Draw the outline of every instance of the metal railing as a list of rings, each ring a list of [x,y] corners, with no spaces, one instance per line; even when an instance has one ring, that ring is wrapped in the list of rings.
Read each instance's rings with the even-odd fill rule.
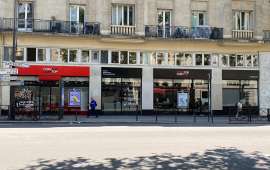
[[[164,27],[152,25],[146,25],[145,28],[145,36],[148,37],[167,38],[173,38],[192,39],[223,39],[223,28],[211,27],[190,27],[176,26],[172,26]]]
[[[235,39],[239,39],[248,40],[253,39],[254,35],[254,32],[251,30],[232,30],[232,38]]]
[[[63,33],[70,34],[91,35],[99,35],[100,33],[100,23],[96,22],[86,22],[82,23],[70,21],[50,20],[31,19],[27,20],[17,19],[17,25],[16,27],[18,32],[29,32],[50,33]],[[12,18],[0,18],[0,30],[3,31],[12,31],[14,27],[14,19]]]
[[[136,26],[127,26],[115,25],[111,25],[111,34],[114,35],[120,35],[131,36],[135,34],[135,30]]]
[[[270,41],[270,30],[265,30],[263,31],[264,33],[264,41]]]

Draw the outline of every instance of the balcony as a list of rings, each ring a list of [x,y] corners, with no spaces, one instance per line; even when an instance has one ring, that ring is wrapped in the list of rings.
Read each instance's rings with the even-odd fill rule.
[[[158,26],[149,25],[145,26],[145,37],[165,38],[182,39],[212,39],[214,40],[223,39],[223,28],[211,27],[192,27],[174,26],[162,27]]]
[[[270,41],[270,30],[265,30],[263,31],[264,33],[264,41]]]
[[[21,19],[17,19],[16,24],[17,22],[17,31],[20,32],[27,32],[48,33],[63,33],[67,34],[88,35],[99,35],[100,33],[100,24],[96,22],[89,22],[81,23],[70,21],[49,20],[32,19],[30,20]],[[0,31],[11,31],[13,30],[14,20],[13,18],[3,18],[5,19],[0,19]]]
[[[135,35],[135,30],[136,26],[125,26],[115,25],[111,25],[111,34],[114,35],[119,35],[130,36]]]
[[[234,39],[245,40],[249,40],[253,39],[254,35],[254,32],[251,30],[232,30],[232,38]]]

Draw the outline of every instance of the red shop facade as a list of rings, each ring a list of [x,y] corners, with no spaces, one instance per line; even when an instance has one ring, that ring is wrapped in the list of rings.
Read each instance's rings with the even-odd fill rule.
[[[88,111],[89,89],[89,85],[90,67],[86,66],[63,66],[41,65],[32,65],[26,68],[18,68],[18,79],[24,82],[22,86],[15,86],[11,87],[11,104],[13,105],[15,116],[23,114],[27,114],[27,112],[34,112],[42,116],[49,116],[51,115],[60,116],[77,113],[80,114],[84,114]]]

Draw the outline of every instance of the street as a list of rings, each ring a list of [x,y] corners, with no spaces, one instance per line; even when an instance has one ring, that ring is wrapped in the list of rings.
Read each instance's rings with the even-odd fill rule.
[[[165,125],[134,125],[130,126],[126,125],[98,125],[93,126],[83,125],[64,125],[42,124],[28,124],[24,125],[10,124],[2,124],[0,127],[0,170],[33,170],[40,169],[44,170],[63,169],[132,169],[228,169],[241,169],[245,170],[254,169],[270,169],[270,126],[249,126],[241,125],[218,127],[196,127],[191,126],[181,127]]]

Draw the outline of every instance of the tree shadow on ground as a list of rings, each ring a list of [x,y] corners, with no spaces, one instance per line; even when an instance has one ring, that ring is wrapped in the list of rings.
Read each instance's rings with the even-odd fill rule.
[[[217,148],[219,149],[207,150],[203,154],[196,153],[192,153],[188,156],[184,156],[168,154],[157,155],[137,157],[133,158],[125,158],[121,159],[111,158],[106,159],[101,162],[97,162],[93,160],[81,157],[79,157],[72,159],[59,161],[53,160],[49,160],[39,159],[35,164],[25,167],[20,170],[34,170],[38,169],[43,170],[58,170],[56,169],[65,170],[104,170],[127,169],[138,170],[145,169],[154,170],[158,169],[171,170],[182,169],[186,170],[197,169],[214,169],[243,170],[270,170],[270,157],[257,152],[249,154],[235,148]]]

